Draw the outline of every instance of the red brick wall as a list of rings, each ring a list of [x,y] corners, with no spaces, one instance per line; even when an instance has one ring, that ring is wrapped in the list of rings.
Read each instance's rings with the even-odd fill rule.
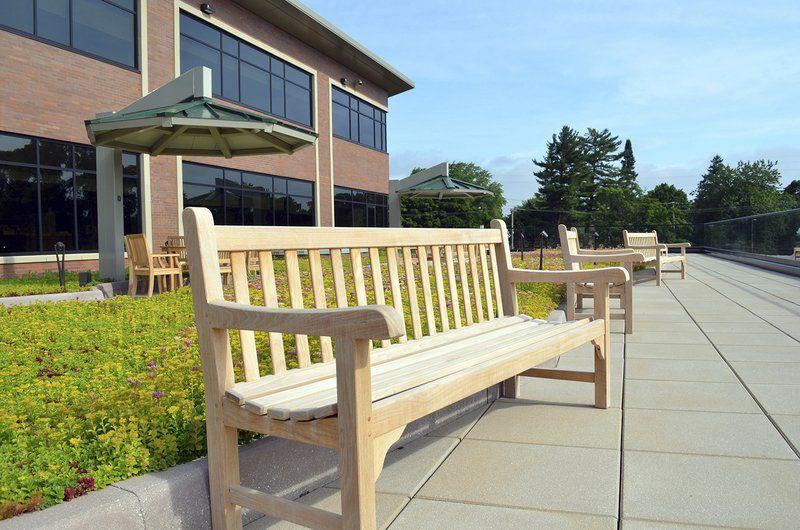
[[[57,271],[57,266],[54,261],[49,263],[34,263],[10,264],[0,265],[0,279],[16,277],[31,273],[36,274],[48,271]],[[71,272],[77,272],[89,270],[94,271],[98,270],[99,266],[97,260],[80,260],[76,261],[66,261],[66,269]]]
[[[0,30],[0,71],[7,73],[0,85],[0,130],[84,143],[88,143],[83,122],[99,112],[121,108],[141,96],[141,74],[31,39]],[[330,92],[330,79],[359,79],[358,75],[230,0],[218,0],[213,3],[217,13],[208,20],[222,22],[269,45],[286,55],[316,70],[315,85],[317,104],[315,123],[319,136],[318,147],[306,148],[295,154],[239,158],[230,160],[222,158],[185,158],[189,160],[314,181],[319,176],[319,218],[324,226],[332,223],[331,197]],[[170,0],[150,0],[147,4],[148,85],[151,91],[175,77],[174,6]],[[388,155],[335,138],[333,173],[336,184],[386,193],[388,187]],[[178,231],[177,162],[175,156],[151,157],[150,182],[154,247]],[[384,105],[388,103],[387,92],[364,79],[364,85],[357,88],[359,93]],[[0,275],[40,269],[50,264],[0,265]]]

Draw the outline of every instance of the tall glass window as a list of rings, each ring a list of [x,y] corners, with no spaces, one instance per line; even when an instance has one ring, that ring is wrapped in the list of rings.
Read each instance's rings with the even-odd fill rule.
[[[334,136],[385,152],[387,151],[386,138],[386,112],[336,87],[332,87],[332,98],[333,132]]]
[[[44,41],[80,51],[92,56],[130,67],[137,68],[137,43],[136,0],[4,0],[0,13],[0,27],[36,37]]]
[[[182,167],[183,177],[183,193],[184,207],[204,207],[210,210],[217,225],[243,225],[270,226],[274,225],[313,226],[315,218],[314,211],[314,190],[312,182],[220,167],[184,162]]]
[[[52,253],[57,242],[63,242],[68,251],[96,251],[98,247],[97,190],[95,151],[93,147],[20,135],[0,133],[0,254]],[[125,233],[141,233],[140,180],[139,156],[124,152],[123,157],[124,219]]]
[[[306,72],[194,17],[182,12],[180,18],[180,51],[181,71],[185,72],[197,66],[208,66],[212,71],[212,95],[312,128],[312,76]]]
[[[355,227],[388,227],[388,212],[387,203],[388,195],[369,191],[336,186],[334,190],[334,216],[336,226]]]

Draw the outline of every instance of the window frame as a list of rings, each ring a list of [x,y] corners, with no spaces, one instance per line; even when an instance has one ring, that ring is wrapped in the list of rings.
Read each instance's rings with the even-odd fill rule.
[[[302,67],[259,46],[220,27],[202,19],[188,11],[180,9],[178,19],[178,72],[182,71],[180,56],[182,51],[181,40],[185,37],[201,45],[219,52],[220,56],[220,93],[212,94],[214,98],[248,109],[271,116],[313,131],[317,130],[314,110],[316,98],[316,75]],[[290,84],[305,90],[306,88],[287,77],[286,66],[289,66],[309,76],[309,85],[307,89],[309,93],[309,120],[308,124],[272,112],[272,78],[277,77],[283,80],[283,100],[284,114],[286,114],[286,102],[287,98],[286,83]],[[266,74],[267,82],[267,88],[266,97],[269,102],[269,110],[254,106],[241,101],[242,86],[241,77],[241,67],[243,63]],[[181,21],[183,15],[221,34],[219,49],[214,47],[185,33]],[[237,61],[239,100],[223,96],[224,90],[224,81],[222,77],[225,55]],[[269,70],[264,70],[262,66],[242,57],[241,45],[246,45],[266,55],[269,63]],[[224,49],[223,41],[226,36],[238,42],[238,52],[236,56]],[[284,64],[283,75],[274,74],[271,66],[274,59]]]
[[[67,51],[134,72],[141,73],[140,40],[140,25],[139,14],[141,7],[140,0],[134,0],[134,10],[132,11],[111,0],[99,0],[133,15],[134,22],[133,31],[134,64],[133,66],[110,59],[78,48],[42,37],[36,34],[37,26],[37,0],[33,0],[33,34],[0,23],[0,30],[24,37]],[[73,9],[73,1],[69,0],[69,35],[70,43],[73,43],[73,29],[72,25]]]
[[[315,198],[316,190],[313,181],[247,170],[190,161],[182,161],[182,186],[191,185],[211,189],[219,189],[224,191],[233,190],[238,191],[240,224],[228,224],[228,217],[227,195],[223,193],[223,199],[220,207],[225,217],[223,226],[316,226],[317,218],[317,211]],[[245,205],[244,196],[245,192],[265,194],[270,194],[272,201],[272,225],[258,225],[244,224],[245,217],[244,213]],[[311,224],[305,225],[297,225],[289,224],[289,213],[288,205],[290,196],[310,200],[311,208]],[[236,172],[242,174],[247,173],[270,178],[270,191],[243,186],[244,179],[240,175],[239,186],[227,185],[226,171]],[[208,184],[187,179],[186,165],[203,167],[221,171],[222,183],[218,184]],[[289,184],[292,181],[311,185],[311,195],[289,194]],[[276,208],[277,196],[283,197],[283,211],[286,218],[286,224],[276,224],[278,208]],[[276,191],[276,181],[283,181],[285,191]],[[183,192],[180,197],[183,201]]]
[[[37,246],[39,250],[35,251],[22,251],[0,252],[0,256],[31,256],[50,255],[54,254],[55,250],[44,250],[44,245],[42,195],[42,171],[63,171],[72,173],[72,237],[71,246],[76,247],[80,246],[78,223],[78,200],[76,192],[76,181],[79,173],[88,174],[95,176],[95,186],[97,181],[97,174],[96,161],[94,169],[84,169],[77,166],[76,148],[87,148],[95,151],[96,157],[96,149],[91,145],[0,130],[0,136],[7,136],[28,139],[34,143],[35,163],[0,160],[0,166],[20,167],[34,169],[36,177],[36,194],[37,198],[36,213]],[[70,147],[71,166],[65,167],[41,164],[41,142],[45,142],[66,145]],[[142,212],[142,162],[139,154],[124,152],[136,156],[137,176],[123,175],[123,179],[138,179],[138,193],[139,209],[137,213],[141,230],[143,221]],[[99,234],[96,248],[75,248],[65,251],[66,255],[77,254],[97,253],[99,249]]]
[[[335,185],[333,191],[333,205],[334,225],[338,227],[349,227],[384,228],[389,227],[388,208],[388,194],[367,190]],[[351,225],[341,225],[336,222],[336,207],[338,203],[340,205],[345,204],[350,206],[350,213]],[[355,217],[355,206],[364,206],[365,221],[365,225],[357,225],[351,224]],[[374,209],[376,224],[371,226],[369,223],[369,215],[370,207]],[[337,198],[337,194],[347,191],[350,195],[350,199]],[[379,207],[384,214],[381,216],[382,224],[377,224]],[[356,193],[363,195],[364,200],[356,200]],[[370,195],[374,199],[370,202]]]
[[[347,91],[335,86],[331,85],[331,132],[333,137],[338,138],[375,151],[388,154],[387,140],[388,132],[388,111],[369,102]],[[365,144],[360,141],[360,133],[357,140],[352,138],[353,116],[353,112],[357,118],[355,122],[360,131],[362,118],[371,120],[373,131],[373,145]],[[333,116],[336,108],[342,108],[347,111],[349,124],[348,127],[349,133],[349,137],[336,133]],[[375,147],[374,141],[377,138],[374,133],[375,124],[381,124],[381,148]],[[335,100],[334,94],[338,94],[348,97],[348,106]],[[372,112],[373,116],[361,111],[363,105],[370,108]],[[375,111],[381,112],[379,119],[375,117]]]

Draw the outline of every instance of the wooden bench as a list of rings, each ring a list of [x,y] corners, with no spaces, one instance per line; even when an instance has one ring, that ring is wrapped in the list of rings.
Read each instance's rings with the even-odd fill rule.
[[[610,396],[610,339],[608,321],[608,284],[625,282],[629,275],[621,268],[574,271],[534,271],[512,267],[505,224],[495,219],[491,229],[316,228],[215,226],[209,210],[190,207],[183,212],[197,331],[205,382],[209,473],[213,527],[241,529],[241,506],[313,528],[375,528],[375,482],[389,447],[399,438],[408,423],[503,381],[505,396],[516,397],[518,376],[548,377],[595,384],[595,407],[608,408]],[[237,453],[238,428],[332,448],[340,453],[342,514],[332,513],[241,486]],[[586,282],[595,282],[595,318],[563,323],[546,322],[518,314],[514,285],[527,282]],[[587,343],[595,345],[594,372],[581,372],[535,368],[545,361]],[[258,251],[264,306],[251,306],[247,272],[247,252]],[[218,251],[230,252],[234,301],[226,301],[219,271]],[[254,331],[267,333],[273,374],[263,375],[259,368]],[[289,370],[282,334],[294,335],[297,368]],[[232,352],[228,330],[238,330],[242,352]],[[304,309],[303,279],[313,294],[313,309]],[[282,258],[286,267],[285,279],[276,278],[275,262]],[[243,381],[235,382],[234,361],[242,367]],[[404,311],[408,306],[411,327],[407,332]],[[308,274],[299,264],[307,252]],[[330,302],[324,279],[332,279]],[[284,287],[288,300],[278,300]]]
[[[583,263],[620,263],[628,272],[628,279],[624,282],[615,283],[610,286],[609,297],[620,299],[620,306],[624,311],[624,315],[613,314],[610,318],[625,318],[625,334],[633,334],[633,265],[644,260],[644,254],[627,249],[604,249],[598,250],[582,249],[576,228],[567,229],[566,225],[560,224],[558,228],[565,269],[574,271],[581,270]],[[594,282],[571,282],[566,284],[566,312],[568,320],[574,320],[578,317],[586,317],[584,313],[578,313],[575,309],[583,309],[583,298],[595,298]]]
[[[658,242],[658,236],[656,231],[638,233],[630,232],[623,230],[623,238],[624,246],[628,249],[641,252],[645,259],[642,263],[654,265],[656,276],[656,286],[661,284],[662,273],[681,273],[681,279],[685,279],[686,275],[686,249],[692,245],[688,242],[680,243],[664,244]],[[680,269],[662,269],[663,264],[680,262]],[[669,248],[680,248],[680,254],[669,254]]]

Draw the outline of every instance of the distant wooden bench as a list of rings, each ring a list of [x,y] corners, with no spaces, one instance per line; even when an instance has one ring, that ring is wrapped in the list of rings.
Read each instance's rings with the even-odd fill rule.
[[[536,271],[512,267],[505,224],[495,219],[491,229],[318,228],[214,226],[210,211],[191,207],[183,212],[199,345],[205,379],[209,477],[214,528],[241,528],[241,506],[313,528],[375,528],[375,482],[389,447],[399,438],[408,423],[505,380],[504,396],[516,397],[518,376],[547,377],[595,384],[595,407],[609,407],[610,354],[608,284],[627,281],[629,275],[621,268],[574,271]],[[237,452],[237,429],[259,432],[339,450],[342,491],[342,515],[266,494],[240,485]],[[585,282],[595,282],[595,318],[563,323],[546,322],[518,314],[514,285],[527,282]],[[595,345],[594,372],[583,372],[534,368],[542,363],[586,343]],[[247,272],[247,252],[257,251],[264,306],[251,306]],[[273,374],[260,373],[253,331],[268,332]],[[226,301],[219,271],[218,251],[230,252],[235,301]],[[236,382],[228,330],[239,330],[243,381]],[[297,368],[288,370],[282,334],[294,334]],[[303,309],[303,279],[307,278],[315,309]],[[276,279],[274,261],[282,256],[286,269],[286,280]],[[332,279],[335,308],[328,309],[325,278]],[[289,308],[279,308],[279,294],[286,287]],[[348,285],[354,286],[356,307],[348,307]],[[409,308],[412,336],[407,338],[404,308]],[[299,267],[302,254],[307,252],[309,273]],[[312,351],[309,336],[320,336],[318,351]]]
[[[618,298],[625,315],[614,314],[610,318],[625,318],[625,334],[632,334],[634,329],[633,316],[633,265],[644,260],[643,253],[627,249],[584,249],[580,247],[580,242],[576,228],[567,229],[564,224],[560,224],[558,228],[565,269],[570,270],[581,270],[583,264],[612,263],[618,263],[628,271],[628,280],[610,285],[609,297]],[[583,309],[583,298],[595,298],[594,282],[569,282],[566,286],[566,314],[568,320],[573,320],[578,316],[587,316],[575,310]]]
[[[648,265],[652,264],[655,268],[656,278],[656,285],[661,285],[661,276],[663,272],[674,273],[681,273],[681,279],[685,279],[686,275],[686,249],[692,245],[688,242],[667,244],[659,243],[657,232],[654,230],[650,232],[639,233],[629,232],[623,229],[623,236],[624,246],[628,249],[642,253],[645,259],[643,263]],[[663,264],[680,262],[680,269],[663,269]],[[669,248],[680,248],[680,254],[669,254]]]

